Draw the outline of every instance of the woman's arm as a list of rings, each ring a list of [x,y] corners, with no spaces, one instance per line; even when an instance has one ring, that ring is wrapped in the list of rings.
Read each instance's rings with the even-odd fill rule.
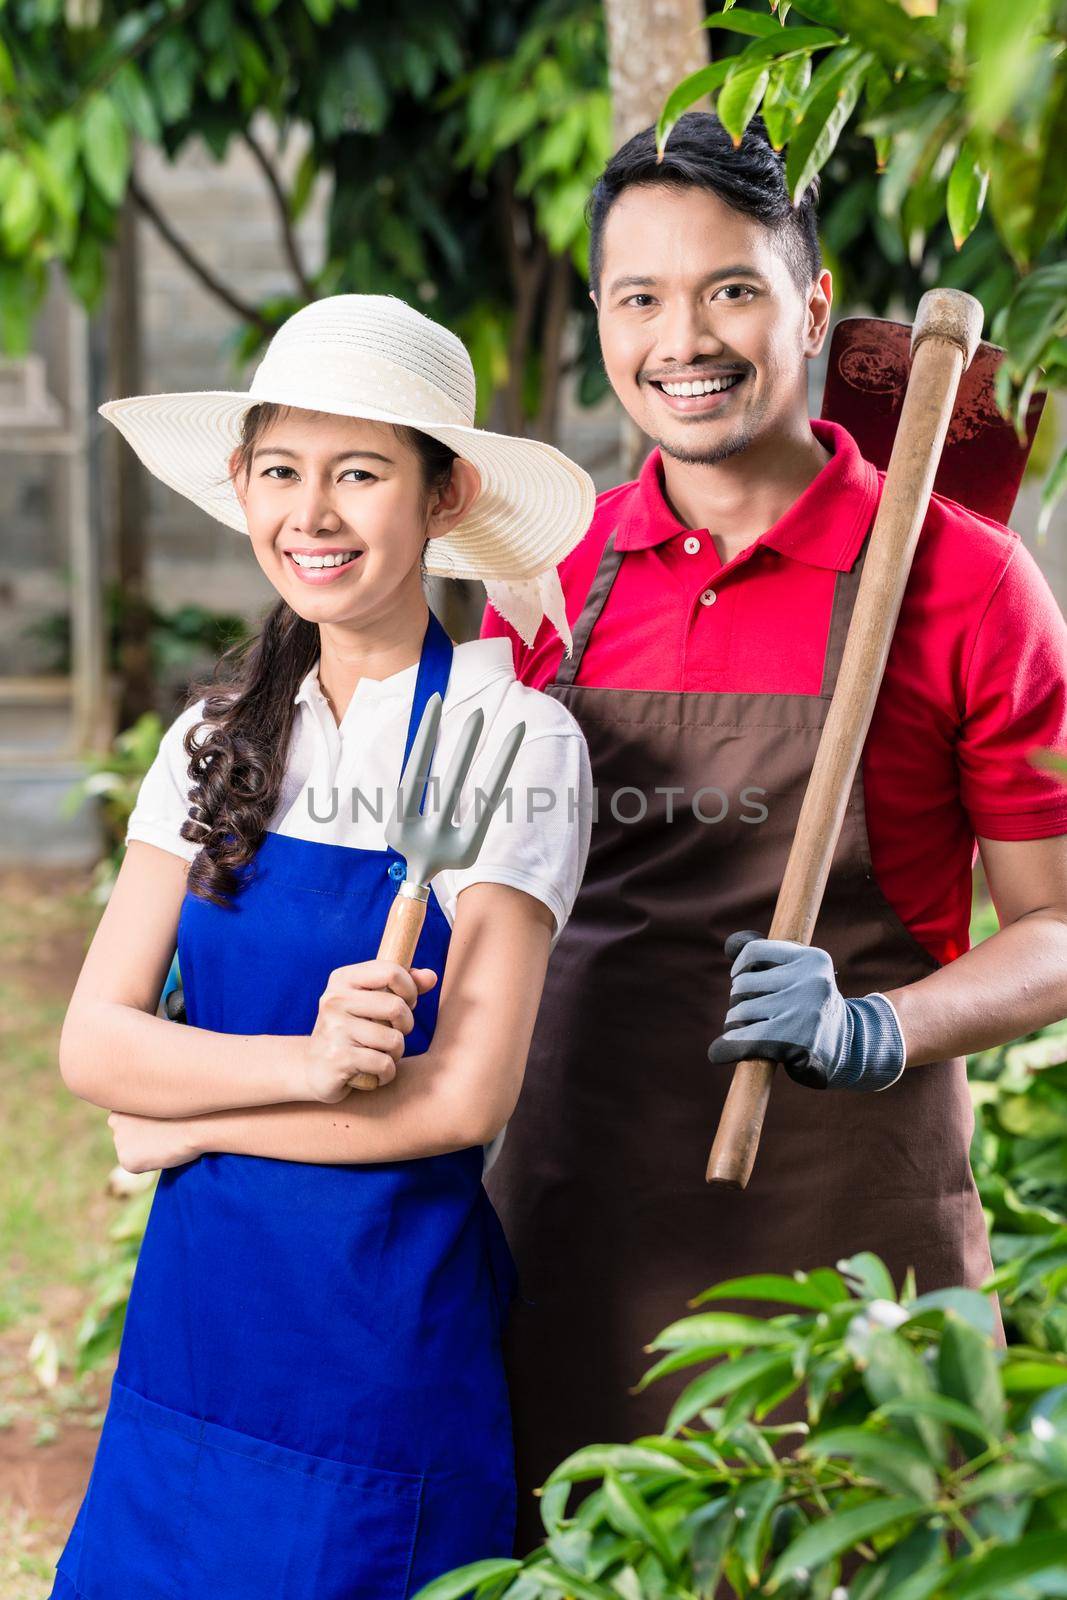
[[[174,950],[188,863],[173,852],[139,841],[129,843],[114,889],[92,939],[67,1010],[58,1047],[61,1078],[74,1094],[102,1107],[143,1116],[175,1118],[236,1106],[247,1107],[297,1099],[303,1092],[301,1076],[303,1039],[277,1035],[235,1035],[180,1025],[155,1014]]]
[[[517,1101],[544,982],[554,924],[553,912],[538,898],[506,885],[476,882],[458,894],[435,1032],[429,1051],[400,1061],[394,1080],[370,1092],[353,1091],[337,1104],[283,1104],[242,1111],[224,1111],[183,1120],[178,1133],[193,1153],[226,1152],[322,1163],[364,1163],[417,1158],[489,1142],[506,1123]],[[150,1170],[151,1128],[123,1127],[127,1156],[141,1165],[130,1170]],[[127,1166],[120,1141],[118,1158]]]

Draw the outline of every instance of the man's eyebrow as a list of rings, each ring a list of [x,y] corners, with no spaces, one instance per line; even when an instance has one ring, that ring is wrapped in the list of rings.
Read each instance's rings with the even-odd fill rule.
[[[765,275],[754,266],[748,263],[737,263],[720,268],[708,273],[700,282],[701,287],[727,278],[738,277],[756,278],[761,282],[767,282]],[[628,275],[617,278],[610,285],[609,294],[613,295],[623,288],[646,289],[654,287],[658,280],[649,276]]]
[[[359,458],[375,460],[387,464],[393,464],[392,459],[380,453],[368,450],[352,450],[337,454],[329,459],[327,466],[334,466],[347,459]],[[261,455],[278,454],[294,459],[298,459],[298,452],[282,447],[271,446],[258,448],[254,453],[252,459],[258,459]]]

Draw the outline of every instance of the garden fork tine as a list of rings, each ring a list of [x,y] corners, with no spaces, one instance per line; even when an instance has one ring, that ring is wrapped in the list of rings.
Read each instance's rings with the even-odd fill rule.
[[[467,719],[456,750],[446,772],[440,804],[423,814],[420,808],[428,780],[442,709],[441,695],[433,695],[427,703],[398,790],[395,808],[385,828],[387,842],[406,860],[407,874],[392,903],[377,956],[411,967],[424,921],[430,881],[439,870],[470,866],[483,844],[492,814],[500,800],[526,729],[525,721],[512,726],[495,758],[485,792],[478,790],[470,815],[460,824],[452,819],[463,785],[468,777],[485,719],[479,707]],[[369,1089],[378,1087],[378,1079],[370,1074],[356,1073],[349,1082],[353,1088]]]

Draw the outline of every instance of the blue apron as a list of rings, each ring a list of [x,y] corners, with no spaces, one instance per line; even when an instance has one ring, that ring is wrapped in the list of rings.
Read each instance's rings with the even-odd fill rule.
[[[511,1553],[515,1507],[512,1438],[499,1339],[515,1287],[515,1267],[482,1184],[481,1146],[427,1158],[372,1164],[319,1164],[214,1152],[160,1173],[134,1278],[113,1385],[89,1484],[57,1569],[52,1600],[400,1600],[443,1571],[478,1558]],[[309,1035],[331,970],[374,957],[404,867],[397,853],[320,843],[267,832],[230,907],[185,894],[177,946],[191,1025],[243,1034]],[[439,985],[418,999],[405,1054],[423,1053],[433,1036],[451,929],[432,891],[414,964],[436,970]],[[453,646],[431,613],[407,730],[405,762],[427,699],[447,686]]]

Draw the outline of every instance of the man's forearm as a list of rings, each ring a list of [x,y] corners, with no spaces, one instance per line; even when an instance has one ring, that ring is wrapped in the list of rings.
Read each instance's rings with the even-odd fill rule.
[[[1019,918],[938,971],[908,986],[884,991],[898,1012],[907,1050],[907,1067],[972,1053],[1011,1041],[1067,1016],[1067,918],[1055,913],[1037,910]]]
[[[175,1118],[232,1108],[263,1106],[297,1099],[300,1037],[276,1035],[238,1035],[195,1028],[121,1004],[94,1002],[71,1007],[64,1022],[59,1051],[62,1078],[73,1093],[104,1108],[136,1115]]]
[[[428,1054],[401,1059],[395,1080],[373,1091],[351,1090],[344,1100],[331,1104],[304,1102],[219,1112],[185,1119],[191,1142],[200,1153],[223,1152],[327,1164],[368,1163],[421,1158],[468,1147],[478,1142],[473,1125],[467,1126],[435,1060]]]

